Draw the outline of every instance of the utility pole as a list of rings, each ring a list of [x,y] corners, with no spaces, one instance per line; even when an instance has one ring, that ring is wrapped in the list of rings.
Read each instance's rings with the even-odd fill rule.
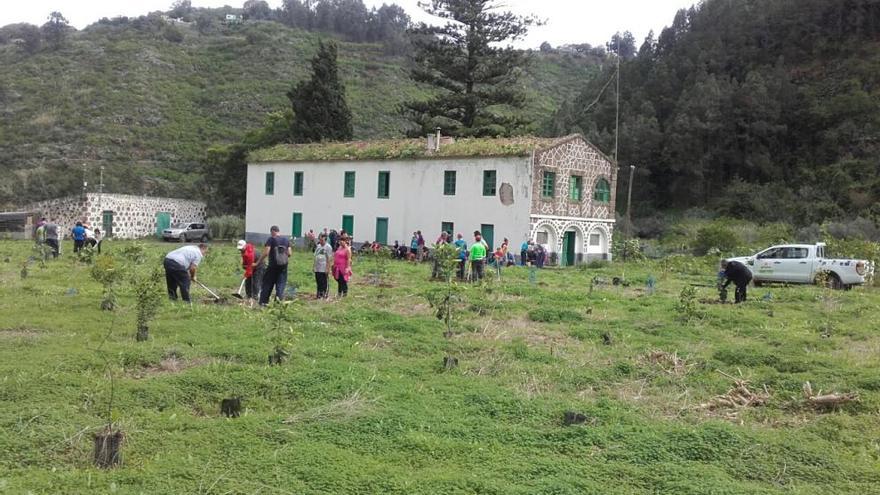
[[[631,239],[631,209],[632,189],[633,185],[634,173],[636,168],[634,165],[630,165],[630,172],[628,186],[627,207],[626,216],[627,222],[626,226],[627,232],[627,240]]]
[[[618,160],[619,128],[620,100],[620,60],[621,56],[620,51],[620,35],[618,31],[617,44],[617,52],[616,97],[616,113],[615,134],[614,157],[616,163]]]

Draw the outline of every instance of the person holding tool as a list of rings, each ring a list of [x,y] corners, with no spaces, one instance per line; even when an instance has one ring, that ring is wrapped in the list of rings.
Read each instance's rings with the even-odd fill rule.
[[[196,274],[198,266],[208,250],[208,246],[202,243],[197,246],[191,245],[187,245],[169,252],[164,259],[164,267],[169,298],[173,301],[177,300],[177,289],[180,288],[180,298],[186,302],[191,302],[189,291],[191,282],[197,282]]]

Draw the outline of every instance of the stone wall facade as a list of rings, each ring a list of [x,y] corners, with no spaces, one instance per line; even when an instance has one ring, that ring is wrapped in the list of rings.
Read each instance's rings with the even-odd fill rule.
[[[205,222],[206,214],[206,206],[204,202],[173,198],[149,197],[129,195],[88,193],[85,198],[79,196],[43,201],[28,205],[24,209],[28,211],[38,212],[42,216],[52,219],[61,227],[60,231],[66,236],[78,220],[106,231],[104,224],[104,213],[109,212],[112,216],[112,237],[130,239],[155,235],[157,231],[157,214],[166,213],[170,215],[171,223],[186,222]]]
[[[576,135],[563,140],[548,148],[536,151],[533,162],[532,199],[530,219],[531,239],[537,242],[540,233],[546,233],[546,247],[552,254],[551,258],[558,259],[563,250],[563,240],[566,232],[574,232],[576,262],[598,259],[610,259],[610,246],[615,222],[617,174],[616,164],[582,136]],[[610,189],[610,200],[606,202],[595,200],[594,193],[600,179],[607,181]],[[543,197],[544,172],[555,173],[553,197]],[[580,201],[570,199],[570,187],[572,175],[582,177]]]

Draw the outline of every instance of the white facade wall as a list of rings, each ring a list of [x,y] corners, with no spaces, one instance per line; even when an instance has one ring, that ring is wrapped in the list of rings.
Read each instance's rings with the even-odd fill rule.
[[[248,240],[260,240],[268,236],[270,225],[278,225],[284,235],[291,235],[293,212],[302,212],[302,235],[312,229],[318,234],[324,227],[342,229],[342,215],[354,215],[354,242],[376,240],[376,218],[388,218],[388,243],[393,244],[395,240],[408,245],[414,230],[421,230],[428,244],[433,243],[440,231],[442,222],[452,222],[456,233],[462,233],[467,241],[472,241],[472,231],[481,229],[481,223],[494,225],[494,241],[497,246],[506,236],[515,247],[529,236],[532,182],[530,157],[505,157],[501,158],[457,158],[369,161],[283,162],[250,164],[248,168],[246,226]],[[483,197],[483,174],[485,170],[496,170],[496,195]],[[390,192],[388,200],[378,198],[379,171],[390,171]],[[444,173],[447,169],[456,171],[456,191],[454,196],[444,196]],[[354,198],[343,198],[345,171],[354,171],[356,179]],[[511,184],[513,193],[513,204],[501,204],[501,184]],[[293,196],[294,172],[303,172],[303,196]],[[265,178],[268,171],[274,171],[274,195],[265,195]]]

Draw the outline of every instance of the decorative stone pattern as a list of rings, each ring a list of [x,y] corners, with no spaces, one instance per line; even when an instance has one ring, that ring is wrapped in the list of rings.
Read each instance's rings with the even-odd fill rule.
[[[603,257],[610,260],[610,244],[615,222],[615,196],[617,173],[616,165],[598,149],[578,134],[560,141],[549,148],[537,150],[533,162],[531,221],[531,239],[536,240],[539,231],[546,231],[552,234],[552,239],[548,239],[548,248],[552,254],[551,259],[557,259],[563,248],[564,232],[575,230],[578,241],[575,251],[579,262],[591,257]],[[605,179],[610,185],[611,197],[609,203],[594,201],[595,186],[600,179]],[[542,195],[544,171],[555,172],[554,198],[544,198]],[[596,232],[604,235],[605,253],[589,253],[589,237]],[[581,201],[569,200],[570,179],[574,175],[582,177]]]
[[[616,167],[611,160],[604,155],[594,146],[586,141],[583,137],[576,135],[564,140],[549,148],[536,151],[534,161],[532,205],[532,214],[582,218],[607,219],[613,221],[615,209]],[[593,195],[597,182],[602,177],[610,183],[611,201],[607,203],[601,203],[594,200]],[[551,199],[542,198],[543,174],[544,170],[556,173],[555,184],[555,197]],[[576,202],[569,199],[569,185],[572,174],[583,177],[581,202]]]
[[[163,212],[170,214],[172,223],[183,222],[205,222],[206,206],[203,202],[183,199],[111,194],[88,193],[84,199],[80,196],[43,201],[26,206],[24,210],[37,212],[42,216],[53,219],[60,227],[60,233],[69,236],[69,230],[78,221],[83,221],[95,227],[103,228],[103,212],[108,211],[113,213],[112,237],[129,239],[155,235],[157,228],[157,214]]]

